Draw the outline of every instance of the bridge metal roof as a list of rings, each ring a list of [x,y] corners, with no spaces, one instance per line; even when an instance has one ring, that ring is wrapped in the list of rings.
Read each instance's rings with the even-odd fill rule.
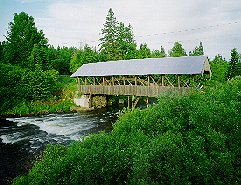
[[[71,75],[71,77],[86,76],[108,76],[123,75],[121,76],[128,75],[140,75],[163,74],[202,74],[205,72],[211,73],[210,66],[207,56],[186,56],[182,57],[175,57],[153,58],[137,59],[125,60],[102,62],[83,64],[76,72]]]

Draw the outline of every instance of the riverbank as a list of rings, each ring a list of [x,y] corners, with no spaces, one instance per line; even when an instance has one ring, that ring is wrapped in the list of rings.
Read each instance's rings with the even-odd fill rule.
[[[18,103],[15,103],[15,106],[14,106],[9,109],[2,112],[1,113],[0,117],[4,118],[7,117],[13,117],[34,116],[50,114],[55,113],[66,113],[76,111],[70,107],[76,106],[75,105],[73,101],[75,95],[76,97],[77,86],[75,80],[76,79],[71,78],[67,75],[61,75],[58,80],[60,84],[61,90],[58,92],[56,92],[56,96],[45,100],[30,101],[18,100]]]
[[[1,118],[14,117],[23,117],[34,116],[45,115],[55,113],[62,113],[75,112],[75,109],[71,109],[71,107],[75,106],[75,105],[71,99],[67,100],[63,100],[62,99],[58,100],[41,101],[29,102],[23,102],[12,108],[13,109],[8,110],[0,115]]]

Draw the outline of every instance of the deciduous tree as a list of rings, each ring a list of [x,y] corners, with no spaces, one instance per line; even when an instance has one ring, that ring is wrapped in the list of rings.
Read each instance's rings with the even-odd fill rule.
[[[140,48],[138,52],[139,54],[138,53],[138,58],[143,58],[141,59],[146,58],[150,58],[151,56],[151,51],[148,47],[146,43],[142,44],[140,44]]]
[[[6,40],[7,38],[4,55],[5,62],[9,63],[10,64],[15,64],[19,65],[23,67],[27,67],[28,65],[28,58],[30,55],[35,45],[42,46],[47,46],[47,39],[46,39],[42,30],[38,31],[36,26],[35,25],[34,18],[26,13],[22,12],[18,14],[14,14],[14,21],[9,23],[9,29],[7,32]]]
[[[204,52],[202,42],[200,42],[199,46],[196,46],[194,50],[189,52],[189,56],[197,56],[204,55]]]
[[[212,79],[216,81],[224,83],[226,81],[227,77],[229,64],[228,63],[221,55],[216,55],[214,59],[210,62],[212,73]]]
[[[154,58],[161,58],[166,56],[165,51],[165,50],[161,45],[161,49],[159,50],[155,50],[151,52],[151,57]]]
[[[86,44],[82,50],[82,48],[78,50],[74,53],[72,58],[70,62],[70,70],[71,72],[75,72],[78,68],[84,64],[97,62],[100,61],[100,57],[96,49],[94,47],[94,49],[87,45]]]
[[[173,47],[169,52],[169,56],[174,57],[186,56],[187,55],[186,52],[182,46],[183,45],[178,42],[175,42]]]

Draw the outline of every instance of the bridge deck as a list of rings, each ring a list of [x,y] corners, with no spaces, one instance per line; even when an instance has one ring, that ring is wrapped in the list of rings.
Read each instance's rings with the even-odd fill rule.
[[[178,87],[158,86],[148,86],[128,85],[111,85],[113,86],[105,85],[80,85],[79,87],[79,91],[84,94],[90,94],[95,95],[99,94],[104,95],[130,95],[141,96],[154,97],[158,97],[161,93],[171,91],[181,92],[185,91],[189,89],[188,87]]]

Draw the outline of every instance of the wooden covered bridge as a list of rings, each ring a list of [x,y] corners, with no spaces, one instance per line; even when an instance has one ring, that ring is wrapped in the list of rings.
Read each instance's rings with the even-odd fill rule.
[[[84,99],[79,101],[86,101],[79,104],[85,107],[91,106],[91,97],[98,95],[104,96],[109,95],[121,95],[128,96],[128,107],[130,96],[141,97],[141,96],[148,97],[157,97],[162,93],[168,91],[175,91],[182,92],[189,88],[191,81],[200,80],[203,75],[208,73],[211,77],[210,65],[207,56],[185,56],[183,57],[175,57],[155,58],[137,59],[103,62],[84,64],[74,73],[70,76],[77,78],[79,92],[84,95]]]

